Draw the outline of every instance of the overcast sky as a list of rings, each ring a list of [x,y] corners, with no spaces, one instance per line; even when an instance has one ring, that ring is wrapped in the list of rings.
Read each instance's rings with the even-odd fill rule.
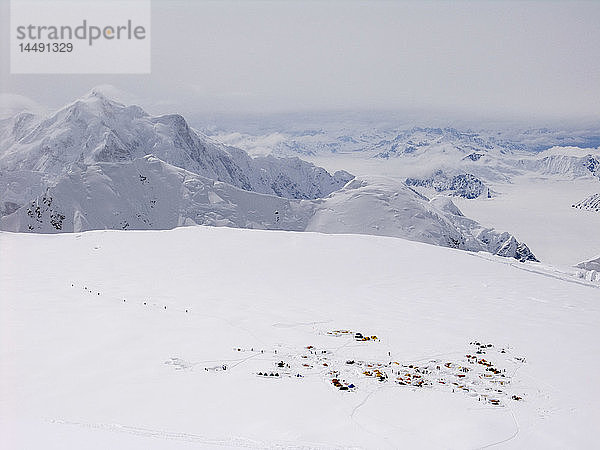
[[[422,1],[417,2],[387,1],[287,1],[255,2],[154,0],[152,23],[152,75],[9,75],[7,38],[2,38],[1,92],[26,96],[51,107],[56,107],[81,95],[96,85],[111,84],[154,112],[258,111],[265,112],[338,109],[347,110],[373,109],[442,111],[473,114],[504,114],[508,116],[573,118],[600,115],[600,2],[549,2],[486,1],[452,2]],[[2,0],[2,27],[6,36],[8,1]]]

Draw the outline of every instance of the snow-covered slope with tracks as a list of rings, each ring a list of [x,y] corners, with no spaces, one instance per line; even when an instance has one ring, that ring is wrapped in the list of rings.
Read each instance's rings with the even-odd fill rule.
[[[600,418],[597,347],[600,310],[597,286],[544,266],[384,237],[191,227],[167,231],[106,231],[53,235],[0,233],[0,448],[170,449],[211,448],[482,448],[497,444],[504,448],[593,448],[597,440],[592,431]],[[378,338],[363,342],[339,331],[347,330]],[[354,387],[343,391],[332,381],[336,379],[349,384]]]

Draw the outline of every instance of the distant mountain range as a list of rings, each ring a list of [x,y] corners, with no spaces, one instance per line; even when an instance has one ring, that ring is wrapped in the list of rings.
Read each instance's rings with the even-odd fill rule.
[[[556,176],[572,179],[583,177],[591,177],[600,181],[600,148],[558,147],[550,143],[578,143],[582,145],[600,145],[600,131],[590,131],[569,139],[562,133],[545,129],[524,131],[513,136],[516,140],[509,140],[502,134],[497,136],[489,132],[460,131],[453,128],[430,128],[414,127],[407,130],[366,131],[358,129],[352,134],[346,128],[337,133],[327,133],[311,130],[301,133],[288,134],[281,132],[261,136],[243,135],[239,133],[218,133],[214,138],[233,144],[256,154],[320,156],[345,155],[370,159],[402,163],[402,173],[407,174],[406,180],[411,186],[432,188],[436,191],[469,198],[488,195],[488,182],[506,182],[519,175]]]
[[[341,153],[364,152],[380,158],[391,158],[398,155],[418,153],[419,149],[426,150],[436,147],[449,146],[464,152],[495,149],[502,152],[540,152],[555,147],[600,148],[600,128],[595,126],[579,129],[526,128],[518,129],[513,127],[488,130],[457,129],[452,127],[392,126],[389,120],[381,124],[361,120],[361,116],[341,120],[340,124],[334,124],[331,114],[323,118],[323,127],[317,126],[305,117],[278,123],[276,128],[264,126],[244,127],[245,131],[241,133],[237,128],[230,129],[211,127],[204,128],[206,134],[246,150],[252,154],[272,153],[277,154],[296,154],[313,155],[327,153]]]

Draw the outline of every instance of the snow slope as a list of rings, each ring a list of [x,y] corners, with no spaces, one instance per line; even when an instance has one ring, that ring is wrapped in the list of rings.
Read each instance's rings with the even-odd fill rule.
[[[398,237],[448,247],[472,251],[485,251],[494,254],[524,260],[537,260],[526,244],[518,242],[515,237],[506,232],[498,232],[491,228],[486,228],[462,214],[449,197],[437,197],[429,200],[399,181],[383,177],[363,177],[349,182],[344,188],[325,199],[310,219],[306,230],[330,233],[351,233]]]
[[[583,268],[589,270],[594,270],[600,272],[600,255],[596,257],[578,264],[577,267]]]
[[[76,167],[65,175],[57,185],[10,215],[0,218],[0,230],[43,233],[74,232],[98,229],[166,229],[195,224],[244,228],[370,234],[398,237],[471,251],[482,251],[523,260],[537,260],[525,244],[519,242],[509,233],[482,227],[478,223],[463,216],[450,200],[429,200],[398,181],[375,177],[352,181],[342,189],[323,199],[311,200],[296,200],[251,192],[174,167],[154,157],[148,156],[131,162],[105,163]]]
[[[301,200],[295,201],[285,198],[248,191],[177,168],[151,156],[126,163],[100,163],[76,167],[63,177],[58,184],[12,214],[0,219],[0,228],[12,231],[24,231],[42,233],[75,232],[98,229],[169,229],[179,226],[200,224],[204,225],[252,228],[282,228],[292,230],[304,230],[311,204]]]
[[[120,232],[99,231],[76,234],[40,235],[0,233],[0,448],[172,449],[187,448],[482,448],[498,444],[502,448],[593,448],[597,439],[592,431],[600,418],[597,347],[600,312],[598,287],[535,264],[473,254],[393,238],[245,230],[208,227],[190,227],[167,231]],[[438,383],[420,388],[397,384],[392,376],[382,382],[353,371],[354,391],[341,391],[332,385],[328,367],[301,368],[301,361],[329,357],[328,362],[346,370],[346,361],[422,365],[430,361],[455,364],[474,351],[472,340],[494,344],[483,356],[506,370],[505,393],[499,406],[479,400],[488,382],[483,378],[467,392]],[[306,376],[273,378],[255,375],[261,370],[277,370],[281,359]],[[326,332],[347,329],[379,336],[377,341],[361,342]],[[318,358],[306,348],[329,352]]]

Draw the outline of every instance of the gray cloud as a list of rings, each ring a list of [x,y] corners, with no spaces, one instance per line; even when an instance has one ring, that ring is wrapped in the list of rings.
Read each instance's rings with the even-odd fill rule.
[[[7,63],[2,65],[2,90],[31,97],[40,102],[56,106],[100,84],[111,84],[130,92],[151,108],[190,111],[286,111],[320,109],[353,109],[428,110],[530,116],[566,117],[599,116],[600,90],[600,2],[410,2],[292,1],[284,2],[178,1],[154,0],[153,5],[153,74],[144,76],[10,76]],[[1,50],[6,55],[6,41]]]

